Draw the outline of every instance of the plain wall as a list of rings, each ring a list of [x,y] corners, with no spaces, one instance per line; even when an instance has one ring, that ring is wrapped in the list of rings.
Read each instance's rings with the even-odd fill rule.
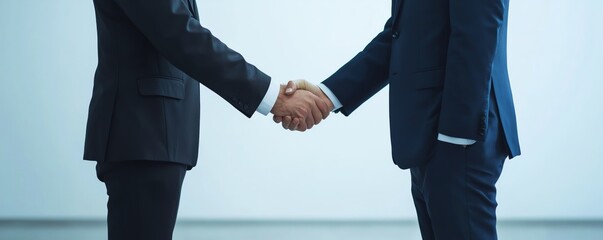
[[[389,138],[387,88],[368,101],[348,118],[336,113],[307,133],[284,131],[267,116],[256,114],[249,120],[208,89],[203,88],[201,95],[201,137],[199,165],[186,176],[180,211],[180,218],[204,219],[411,219],[416,217],[410,193],[410,172],[398,169],[391,161]],[[101,218],[105,216],[106,197],[104,185],[96,179],[93,162],[82,161],[85,124],[96,62],[96,31],[93,6],[91,0],[32,0],[28,1],[0,1],[0,218]],[[509,67],[516,105],[523,156],[507,162],[498,187],[499,217],[505,219],[603,219],[602,197],[603,137],[602,77],[600,72],[603,62],[602,0],[522,0],[510,2]],[[201,22],[219,38],[279,82],[302,77],[317,83],[330,75],[357,53],[381,30],[390,13],[390,1],[309,0],[301,1],[279,0],[198,0]]]

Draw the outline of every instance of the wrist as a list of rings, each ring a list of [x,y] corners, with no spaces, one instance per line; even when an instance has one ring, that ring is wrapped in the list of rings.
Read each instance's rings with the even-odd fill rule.
[[[328,108],[329,111],[333,111],[334,109],[334,105],[333,103],[327,95],[321,90],[320,89],[321,94],[320,98],[327,104]]]
[[[275,103],[270,111],[273,114],[277,114],[277,113],[280,109],[280,107],[283,101],[284,94],[285,88],[287,86],[280,84],[279,86],[279,90],[277,95]]]

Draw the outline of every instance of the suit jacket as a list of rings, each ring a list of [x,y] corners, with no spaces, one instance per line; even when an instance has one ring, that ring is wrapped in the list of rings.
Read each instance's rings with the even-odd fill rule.
[[[101,161],[140,160],[151,160],[175,162],[195,166],[198,154],[199,132],[199,82],[219,95],[248,117],[257,109],[269,86],[270,78],[245,60],[241,55],[228,47],[200,25],[195,0],[94,0],[98,35],[98,65],[94,80],[94,88],[90,104],[85,143],[84,159]]]
[[[508,8],[509,0],[392,0],[392,15],[381,32],[362,51],[330,77],[323,82],[337,97],[343,105],[341,112],[347,116],[369,98],[385,86],[390,84],[390,125],[393,161],[402,168],[418,166],[426,161],[439,133],[455,137],[481,141],[488,132],[488,113],[490,94],[494,93],[508,149],[508,153],[511,158],[520,154],[515,113],[507,68],[507,56],[506,52],[507,38]]]

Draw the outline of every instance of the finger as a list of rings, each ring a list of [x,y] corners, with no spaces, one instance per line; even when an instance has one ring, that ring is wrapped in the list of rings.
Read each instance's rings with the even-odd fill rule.
[[[313,117],[312,109],[316,107],[310,106],[310,110],[308,111],[308,115],[305,117],[306,129],[311,129],[315,124],[314,115]]]
[[[279,123],[281,123],[283,119],[283,118],[282,116],[278,116],[274,115],[273,117],[273,121],[278,124]]]
[[[289,129],[291,125],[292,121],[292,118],[290,116],[286,116],[282,118],[283,122],[282,120],[282,125],[284,129]]]
[[[292,81],[290,80],[285,88],[285,95],[290,96],[294,94],[297,89],[297,85],[295,81]]]
[[[300,119],[300,123],[297,127],[296,130],[302,132],[307,131],[305,130],[309,129],[309,127],[306,123],[305,121],[301,120]]]
[[[290,116],[287,116],[283,117],[283,122],[285,122],[289,125],[291,125],[291,123],[293,120],[294,119]]]
[[[289,128],[288,129],[292,131],[297,130],[298,126],[303,122],[302,119],[298,118],[294,118],[289,126]]]

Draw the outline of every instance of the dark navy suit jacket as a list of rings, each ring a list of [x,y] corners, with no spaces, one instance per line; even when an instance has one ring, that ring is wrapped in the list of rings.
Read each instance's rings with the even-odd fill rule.
[[[388,84],[390,88],[390,121],[392,150],[394,162],[403,169],[418,166],[426,161],[439,133],[454,137],[481,141],[488,132],[488,112],[490,95],[494,92],[510,158],[520,154],[515,113],[507,68],[507,24],[509,0],[394,0],[392,4],[392,16],[387,22],[384,29],[368,46],[323,83],[334,93],[343,105],[340,111],[347,116],[369,98]]]
[[[94,0],[98,32],[98,65],[94,80],[94,88],[89,110],[85,146],[84,159],[101,161],[142,160],[152,160],[182,163],[193,167],[197,162],[199,137],[199,82],[219,95],[248,117],[257,109],[269,86],[270,78],[252,65],[246,62],[242,56],[228,47],[200,25],[195,0]]]

